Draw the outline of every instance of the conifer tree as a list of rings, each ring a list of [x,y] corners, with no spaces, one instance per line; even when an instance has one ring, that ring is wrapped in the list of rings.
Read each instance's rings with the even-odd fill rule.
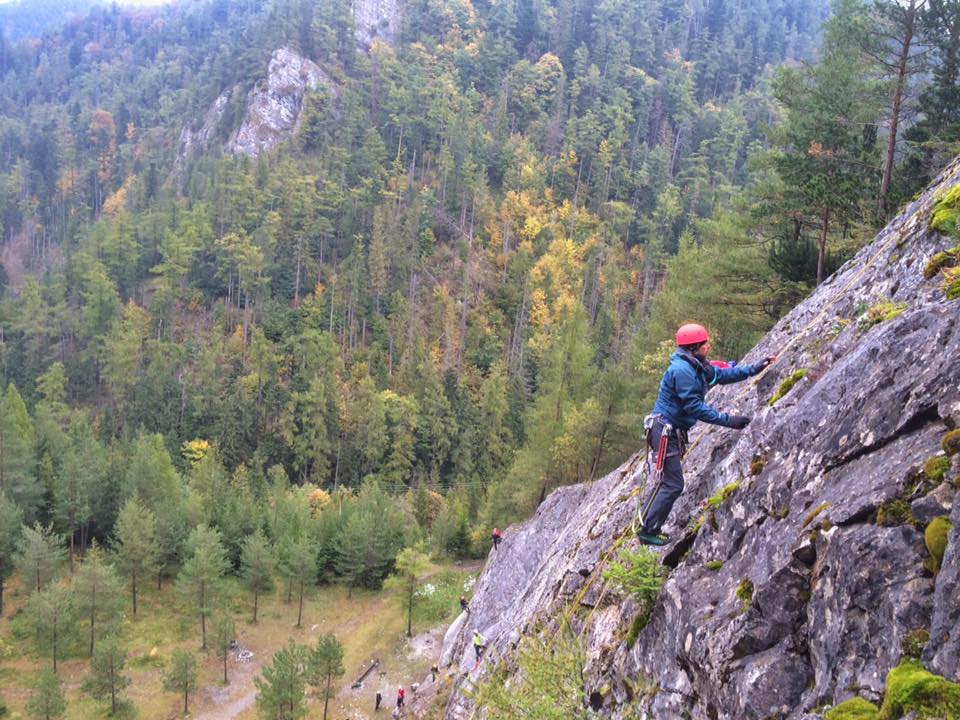
[[[225,685],[228,684],[227,663],[229,657],[231,645],[236,640],[236,627],[233,619],[226,608],[222,608],[214,618],[213,623],[213,635],[212,640],[216,656],[222,660],[223,666],[223,681]]]
[[[15,559],[22,531],[22,511],[0,490],[0,618],[3,614],[3,607],[5,584],[7,580],[12,574],[16,566]]]
[[[262,670],[262,677],[256,678],[255,683],[258,691],[256,702],[259,717],[265,720],[298,720],[306,715],[307,711],[305,704],[305,675],[309,658],[307,649],[290,640],[287,645],[275,653],[270,664],[265,665]]]
[[[253,613],[252,621],[256,623],[260,595],[274,589],[274,580],[275,557],[266,537],[258,527],[256,532],[245,540],[241,557],[241,571],[248,587],[254,596]]]
[[[425,552],[422,544],[416,546],[402,549],[396,558],[394,575],[390,577],[385,585],[386,588],[398,591],[407,614],[407,637],[412,637],[412,618],[416,594],[420,582],[430,567],[429,559]]]
[[[71,589],[62,583],[58,583],[31,595],[25,612],[33,629],[38,649],[42,652],[49,652],[52,659],[53,673],[57,672],[59,654],[72,629],[76,614]]]
[[[219,531],[201,524],[191,532],[187,542],[187,558],[178,577],[178,586],[190,606],[200,615],[202,635],[202,649],[206,649],[206,620],[212,605],[219,591],[221,582],[228,569],[228,562]]]
[[[117,563],[122,573],[130,579],[130,584],[133,615],[137,616],[138,579],[143,582],[155,568],[158,551],[155,538],[155,522],[153,513],[142,506],[138,498],[134,495],[125,504],[121,510],[116,523],[115,532]]]
[[[40,591],[58,576],[64,560],[64,538],[54,532],[50,526],[45,527],[35,522],[32,527],[24,526],[15,557],[15,564],[25,583],[35,591]]]
[[[184,715],[188,713],[188,701],[189,693],[196,688],[197,674],[197,664],[195,656],[191,653],[183,650],[175,650],[171,657],[170,669],[163,675],[163,686],[165,690],[173,692],[182,692],[184,700]]]
[[[78,617],[89,624],[89,640],[88,655],[93,655],[98,623],[101,634],[110,632],[120,619],[122,600],[119,580],[112,565],[107,564],[102,550],[95,543],[87,553],[75,574],[73,581],[73,590]]]
[[[42,670],[37,676],[33,684],[33,692],[25,705],[29,716],[35,720],[57,720],[63,717],[66,711],[66,700],[63,694],[58,676],[49,670]]]
[[[83,684],[83,690],[97,700],[110,700],[110,715],[116,715],[118,704],[118,696],[131,684],[131,679],[123,674],[127,658],[127,652],[120,644],[116,638],[108,638],[98,643],[91,660],[91,675]]]
[[[341,677],[346,673],[343,664],[344,651],[342,645],[333,633],[326,633],[319,638],[316,646],[310,653],[308,668],[308,677],[310,684],[319,687],[324,701],[324,709],[323,720],[327,720],[328,700],[335,695],[332,685],[333,679]]]

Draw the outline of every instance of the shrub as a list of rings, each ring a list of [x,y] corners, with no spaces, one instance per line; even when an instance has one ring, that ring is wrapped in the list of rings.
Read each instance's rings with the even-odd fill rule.
[[[952,526],[948,517],[943,515],[932,520],[925,530],[924,535],[925,544],[931,556],[936,562],[937,569],[941,566],[947,544],[949,531],[951,530]]]
[[[900,498],[894,498],[883,503],[877,510],[877,524],[882,526],[889,527],[908,524],[913,524],[915,521],[910,504]]]
[[[798,369],[786,377],[772,397],[769,399],[768,404],[772,406],[788,393],[789,393],[799,380],[801,380],[807,373],[807,369]]]
[[[635,552],[624,549],[620,551],[617,559],[603,573],[604,579],[635,598],[639,603],[652,605],[660,591],[667,575],[667,570],[661,565],[659,555],[645,547],[641,547]]]
[[[843,702],[833,708],[825,714],[824,720],[873,720],[877,717],[878,711],[877,707],[868,701],[860,697],[854,697]]]
[[[877,720],[894,720],[912,712],[923,718],[960,718],[960,686],[929,672],[916,660],[907,660],[888,672],[884,701]]]

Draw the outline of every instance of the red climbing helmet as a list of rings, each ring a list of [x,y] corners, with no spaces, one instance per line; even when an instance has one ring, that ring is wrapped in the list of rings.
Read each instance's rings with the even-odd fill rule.
[[[691,323],[682,325],[676,333],[676,345],[682,346],[698,344],[707,341],[709,338],[707,331],[702,325]]]

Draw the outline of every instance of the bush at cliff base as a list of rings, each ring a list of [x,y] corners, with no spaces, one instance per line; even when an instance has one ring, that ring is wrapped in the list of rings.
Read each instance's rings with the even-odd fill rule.
[[[917,718],[960,718],[960,686],[925,670],[919,662],[910,660],[902,663],[888,673],[884,701],[876,720],[896,720],[911,712],[915,713]]]

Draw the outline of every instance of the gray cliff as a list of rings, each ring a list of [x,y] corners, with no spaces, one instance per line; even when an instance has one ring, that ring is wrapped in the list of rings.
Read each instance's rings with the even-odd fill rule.
[[[927,459],[940,455],[943,435],[960,424],[960,302],[945,300],[939,280],[924,280],[923,268],[933,254],[955,243],[928,228],[932,202],[945,189],[960,182],[960,159],[868,245],[774,327],[745,359],[747,363],[775,353],[780,358],[757,382],[714,389],[707,401],[725,410],[754,417],[744,432],[698,425],[690,436],[698,441],[685,460],[686,491],[674,508],[662,561],[672,570],[647,624],[631,649],[624,642],[638,606],[605,584],[601,574],[613,545],[630,525],[645,475],[642,454],[595,483],[558,489],[545,500],[534,517],[506,531],[501,548],[491,555],[477,584],[470,617],[460,616],[446,636],[443,660],[455,682],[444,715],[449,720],[472,718],[473,707],[463,691],[499,662],[510,668],[511,653],[522,635],[555,626],[559,615],[570,615],[586,645],[585,693],[601,717],[659,720],[669,718],[720,719],[817,718],[822,709],[856,694],[875,702],[882,696],[886,673],[901,660],[901,641],[912,631],[929,630],[922,661],[934,672],[960,682],[960,505],[955,484],[926,480],[920,468]],[[952,514],[953,525],[942,568],[934,575],[921,528],[935,516]],[[474,668],[471,628],[478,627],[490,643],[489,660]],[[802,368],[807,373],[772,407],[768,402],[785,377]],[[739,485],[714,511],[704,510],[705,500],[732,482]],[[960,479],[960,455],[954,456],[946,480]],[[886,510],[911,508],[907,519]],[[881,303],[894,312],[867,312]],[[753,592],[736,594],[748,580]]]

